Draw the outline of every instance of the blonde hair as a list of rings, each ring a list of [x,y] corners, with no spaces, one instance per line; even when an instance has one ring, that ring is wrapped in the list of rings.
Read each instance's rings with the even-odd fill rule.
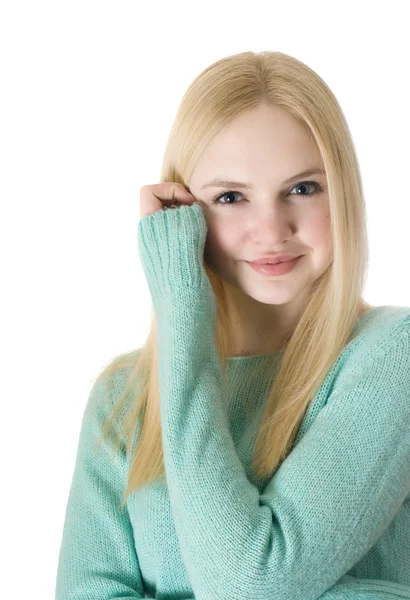
[[[333,246],[333,262],[314,283],[308,301],[296,326],[288,335],[269,393],[260,429],[256,440],[252,466],[256,477],[269,480],[289,453],[307,409],[333,363],[350,339],[353,327],[362,314],[371,308],[362,298],[368,266],[368,247],[365,206],[360,173],[354,146],[346,120],[335,97],[325,82],[310,68],[299,60],[283,53],[266,51],[258,53],[248,51],[226,57],[209,66],[192,82],[182,99],[166,146],[161,173],[160,182],[178,182],[186,187],[196,162],[209,141],[233,119],[245,111],[263,104],[280,106],[298,119],[312,135],[320,151],[327,178]],[[115,357],[99,376],[110,379],[121,373],[127,375],[127,383],[103,429],[99,444],[113,427],[114,420],[129,399],[129,410],[116,438],[117,452],[123,442],[129,459],[128,479],[121,504],[123,508],[132,491],[165,476],[160,421],[156,319],[152,307],[150,331],[143,348]],[[231,342],[226,296],[226,285],[204,264],[217,300],[217,320],[215,343],[221,367],[225,375],[226,357],[230,356]],[[132,435],[139,426],[137,452],[132,451]]]

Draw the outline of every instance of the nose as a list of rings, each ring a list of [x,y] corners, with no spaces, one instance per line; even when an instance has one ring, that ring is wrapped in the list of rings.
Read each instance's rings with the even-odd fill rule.
[[[272,207],[262,211],[252,219],[250,226],[251,236],[254,241],[268,248],[273,248],[278,246],[285,240],[291,238],[296,228],[295,224],[292,220],[288,211],[279,209]]]

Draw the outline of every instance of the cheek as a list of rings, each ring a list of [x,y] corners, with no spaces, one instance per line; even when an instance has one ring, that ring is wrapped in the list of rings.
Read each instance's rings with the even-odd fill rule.
[[[230,257],[234,258],[238,252],[239,243],[238,234],[238,229],[233,223],[215,222],[208,221],[208,232],[204,252],[204,257],[214,264],[221,262]]]
[[[318,250],[323,249],[324,251],[331,249],[332,243],[330,213],[326,212],[327,213],[319,213],[312,217],[312,218],[307,225],[306,234],[307,240],[310,245]]]

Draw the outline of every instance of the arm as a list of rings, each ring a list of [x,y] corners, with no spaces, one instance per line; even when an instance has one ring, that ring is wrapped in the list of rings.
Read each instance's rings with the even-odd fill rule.
[[[144,594],[137,555],[134,547],[132,527],[129,519],[127,505],[121,512],[119,508],[125,483],[126,464],[125,453],[121,451],[113,462],[113,449],[108,451],[106,441],[101,446],[101,450],[97,453],[96,442],[99,437],[104,416],[107,412],[102,403],[105,391],[105,384],[97,380],[91,391],[84,414],[79,439],[76,461],[67,506],[58,565],[55,600],[76,600],[93,599],[97,600],[132,599],[144,598]]]
[[[327,590],[324,594],[320,596],[319,600],[389,600],[410,599],[410,587],[390,581],[356,578],[345,574],[334,586]]]
[[[214,342],[217,302],[202,262],[207,226],[201,207],[195,204],[144,216],[139,223],[139,251],[153,300],[157,319],[160,403],[164,460],[171,505],[182,555],[197,599],[315,600],[336,584],[368,551],[389,525],[410,491],[409,465],[410,459],[409,363],[410,357],[409,323],[403,325],[402,334],[356,370],[356,378],[340,393],[333,393],[313,424],[267,484],[262,494],[249,480],[235,449],[224,404],[222,375]]]

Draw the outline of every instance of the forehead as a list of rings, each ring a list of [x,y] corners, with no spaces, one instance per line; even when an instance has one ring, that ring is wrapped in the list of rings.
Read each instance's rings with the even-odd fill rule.
[[[191,186],[200,185],[215,177],[243,180],[263,179],[267,175],[281,181],[314,165],[321,166],[320,153],[311,134],[303,124],[285,111],[276,107],[270,107],[246,112],[237,117],[218,133],[208,144],[197,161],[191,177]]]

